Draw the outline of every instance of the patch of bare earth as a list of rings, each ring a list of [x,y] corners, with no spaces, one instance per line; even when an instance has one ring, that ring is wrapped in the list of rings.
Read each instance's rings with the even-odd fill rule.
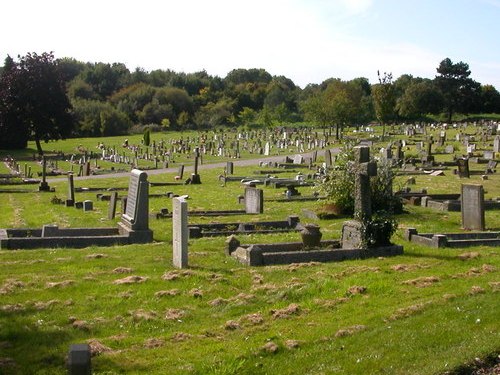
[[[494,282],[490,282],[488,283],[489,285],[493,290],[494,291],[500,291],[500,282],[498,281]]]
[[[340,329],[336,332],[335,337],[341,337],[350,336],[357,332],[361,331],[366,329],[366,326],[362,325],[354,325],[349,327],[341,329]]]
[[[428,265],[416,264],[397,264],[392,266],[391,265],[391,269],[395,271],[402,272],[407,272],[419,269],[428,268],[430,267]]]
[[[354,267],[349,267],[341,272],[332,276],[335,278],[339,278],[359,273],[369,273],[373,272],[376,273],[381,271],[380,267],[358,266]]]
[[[165,340],[158,338],[147,338],[144,343],[144,347],[148,349],[157,348],[164,346],[165,342]]]
[[[180,293],[179,289],[171,289],[169,290],[164,290],[158,291],[155,293],[155,297],[159,298],[167,296],[175,296],[179,294]]]
[[[203,292],[202,290],[198,288],[193,288],[195,289],[191,289],[188,294],[193,297],[196,298],[202,298],[203,294]]]
[[[118,285],[129,284],[141,283],[146,281],[150,278],[143,276],[133,275],[124,278],[115,280],[113,283]]]
[[[271,341],[270,341],[265,344],[265,345],[261,347],[261,351],[272,354],[278,352],[279,348],[279,346],[275,343]]]
[[[459,254],[457,257],[462,260],[466,260],[479,258],[480,256],[481,255],[477,252],[467,252],[465,253]]]
[[[293,303],[288,306],[288,307],[281,309],[275,310],[271,310],[270,312],[273,318],[277,319],[286,318],[287,318],[293,315],[297,315],[299,314],[301,310],[298,304]]]
[[[224,327],[225,330],[236,330],[241,328],[241,326],[238,322],[233,320],[230,320],[225,322]]]
[[[20,303],[15,303],[17,304],[13,304],[1,305],[0,307],[0,311],[9,312],[18,312],[26,310],[24,305]]]
[[[177,279],[181,277],[186,277],[190,276],[194,274],[192,271],[188,270],[181,270],[183,271],[177,270],[174,270],[167,272],[162,275],[161,279],[167,281],[172,281]]]
[[[338,297],[340,298],[330,299],[315,299],[314,302],[316,304],[327,308],[331,308],[343,303],[349,301],[349,298],[345,297]]]
[[[253,314],[248,314],[240,318],[240,322],[241,321],[245,323],[246,322],[252,325],[258,325],[263,323],[264,321],[262,314],[258,313],[251,313]]]
[[[98,253],[94,254],[90,254],[85,257],[88,259],[97,259],[106,258],[107,256],[106,254]]]
[[[472,286],[469,292],[470,295],[481,294],[485,293],[486,291],[485,289],[480,286]]]
[[[4,283],[0,288],[0,295],[3,295],[11,293],[18,289],[22,289],[25,287],[25,283],[19,280],[13,279],[6,279]]]
[[[118,267],[112,270],[113,273],[123,274],[126,273],[132,273],[133,271],[133,269],[128,267]]]
[[[74,281],[72,280],[63,280],[65,281],[55,282],[48,282],[46,283],[46,287],[47,289],[52,288],[56,288],[65,287],[74,284]]]
[[[185,310],[177,309],[168,309],[166,310],[164,318],[167,320],[179,320],[183,318],[186,314],[186,312]]]
[[[346,291],[347,295],[355,295],[362,294],[366,293],[367,289],[365,286],[361,286],[355,285],[355,286],[348,287],[350,288]]]
[[[460,273],[453,276],[454,278],[461,277],[459,278],[466,277],[474,277],[483,275],[487,273],[494,272],[496,271],[496,267],[493,266],[488,264],[483,264],[480,268],[476,267],[474,267],[468,270],[468,271],[464,273]]]
[[[149,311],[141,309],[139,309],[134,311],[130,311],[129,313],[132,317],[133,321],[137,322],[143,320],[148,321],[156,319],[158,315],[155,311],[149,310]]]
[[[105,353],[114,352],[111,348],[106,346],[100,342],[96,339],[91,339],[86,341],[90,345],[91,356],[96,356]]]
[[[296,349],[300,347],[301,342],[299,340],[289,339],[285,341],[285,346],[289,349]]]
[[[44,301],[36,301],[34,304],[34,308],[37,310],[42,311],[40,310],[45,310],[59,303],[62,302],[56,299],[52,299],[54,300]]]
[[[126,299],[130,298],[135,294],[132,291],[128,290],[129,291],[125,291],[118,294],[118,297],[121,298]]]
[[[424,276],[426,277],[421,277],[414,279],[407,280],[402,282],[402,284],[408,285],[412,285],[418,288],[421,288],[428,287],[440,281],[440,278],[436,276]]]
[[[413,315],[418,313],[426,308],[430,303],[431,302],[426,302],[428,303],[420,303],[406,307],[398,309],[386,320],[391,321],[393,321],[405,318]]]
[[[319,262],[309,262],[305,263],[292,263],[289,265],[284,267],[288,270],[288,271],[293,272],[301,268],[316,266],[321,265],[321,263]]]
[[[175,342],[180,342],[185,341],[191,338],[193,336],[190,334],[181,332],[177,332],[179,333],[175,333],[172,337],[171,340]]]
[[[78,329],[84,331],[90,331],[91,327],[91,326],[87,321],[83,320],[74,320],[71,324],[73,328]]]

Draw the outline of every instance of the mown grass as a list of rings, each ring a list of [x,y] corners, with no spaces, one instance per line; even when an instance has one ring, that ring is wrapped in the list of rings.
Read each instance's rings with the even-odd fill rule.
[[[266,374],[271,373],[294,374],[420,374],[445,373],[473,360],[500,351],[500,336],[498,328],[500,259],[497,248],[431,249],[403,241],[402,230],[414,226],[421,232],[460,232],[460,214],[408,206],[398,218],[400,227],[393,241],[404,246],[404,256],[350,261],[336,263],[292,265],[265,267],[245,267],[223,254],[225,238],[206,238],[189,241],[189,269],[176,271],[172,266],[171,219],[150,220],[155,242],[151,244],[77,249],[52,249],[0,251],[0,371],[9,374],[65,374],[64,361],[70,344],[88,342],[102,353],[92,358],[93,373],[98,374]],[[66,198],[66,182],[50,182],[56,193],[1,193],[0,228],[35,227],[50,223],[73,227],[92,226],[113,226],[117,220],[106,220],[108,202],[97,201],[94,193],[77,193],[77,200],[93,199],[94,211],[86,212],[49,203],[54,196]],[[189,209],[238,209],[237,197],[243,190],[237,181],[222,187],[217,177],[223,170],[201,169],[202,185],[151,187],[150,193],[171,192],[189,195]],[[297,213],[303,222],[315,221],[304,218],[300,209],[320,207],[322,202],[283,203],[265,202],[263,214],[213,217],[190,217],[190,223],[279,220]],[[426,187],[429,193],[458,193],[463,182],[483,184],[488,199],[500,195],[498,176],[494,174],[484,181],[475,175],[465,182],[446,170],[444,177],[418,176],[412,190]],[[300,240],[296,233],[240,236],[242,243],[265,243]],[[128,178],[75,180],[75,187],[108,187],[127,186]],[[324,239],[339,239],[343,218],[319,221]],[[486,212],[487,229],[500,229],[500,215],[495,210]],[[172,206],[167,197],[150,199],[150,213]],[[173,181],[174,173],[150,176],[149,181]],[[283,189],[265,188],[265,198],[283,196]],[[235,175],[250,175],[258,167],[235,167]],[[115,282],[130,276],[142,277],[144,281],[121,285]],[[302,194],[311,194],[313,189],[303,187]],[[400,177],[402,185],[408,177]]]

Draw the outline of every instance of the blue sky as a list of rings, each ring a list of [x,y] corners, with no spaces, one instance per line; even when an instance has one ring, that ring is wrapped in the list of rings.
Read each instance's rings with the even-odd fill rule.
[[[492,84],[500,91],[500,0],[224,0],[43,0],[4,1],[0,6],[0,57],[24,55],[28,52],[54,51],[56,57],[73,57],[84,62],[123,62],[131,71],[140,66],[146,70],[169,69],[188,73],[202,70],[223,77],[234,68],[263,68],[273,75],[285,75],[302,87],[309,83],[319,83],[328,78],[351,79],[364,76],[374,84],[377,80],[377,70],[393,73],[394,79],[405,73],[433,79],[440,61],[447,57],[455,62],[462,61],[469,64],[473,78],[483,84]]]

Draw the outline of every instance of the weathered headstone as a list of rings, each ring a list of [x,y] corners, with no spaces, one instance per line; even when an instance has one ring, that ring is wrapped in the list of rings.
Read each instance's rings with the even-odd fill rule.
[[[376,163],[370,162],[369,147],[363,146],[354,146],[355,158],[354,172],[355,178],[355,199],[354,216],[355,220],[345,222],[342,229],[342,247],[346,249],[355,249],[363,247],[366,233],[364,231],[363,224],[371,219],[372,212],[371,203],[371,198],[370,177],[377,175],[377,168]]]
[[[152,242],[153,234],[149,227],[149,199],[148,195],[149,189],[149,183],[147,180],[147,175],[144,171],[133,169],[131,172],[127,198],[125,214],[122,215],[122,219],[120,223],[118,223],[120,230],[125,231],[129,234],[133,241],[138,242]]]
[[[264,148],[264,154],[265,156],[269,156],[270,154],[270,143],[268,142],[266,142]]]
[[[93,202],[90,200],[87,200],[83,201],[83,211],[85,212],[94,210],[93,209]]]
[[[226,172],[228,175],[232,175],[234,170],[234,166],[233,162],[229,161],[226,164]]]
[[[496,135],[494,139],[493,146],[493,152],[497,153],[500,152],[500,135]]]
[[[293,160],[293,164],[302,164],[304,163],[304,159],[302,155],[298,154],[294,156]]]
[[[201,184],[201,181],[200,176],[198,173],[198,168],[200,156],[199,148],[197,146],[194,151],[194,172],[191,176],[191,184]]]
[[[46,180],[46,171],[47,165],[46,158],[44,157],[42,157],[42,180],[39,186],[39,191],[49,191],[51,190]]]
[[[73,207],[75,202],[75,195],[73,173],[68,173],[67,177],[68,179],[68,194],[67,198],[65,202],[66,207]]]
[[[458,174],[460,178],[470,178],[469,163],[469,162],[468,158],[458,158],[457,161],[458,170]]]
[[[188,225],[188,203],[182,198],[177,197],[173,199],[173,214],[172,218],[173,232],[173,265],[177,268],[184,268],[188,266],[188,238],[189,234]]]
[[[245,190],[245,209],[246,213],[252,214],[256,214],[263,213],[263,204],[264,200],[263,195],[263,190],[261,189],[251,187],[247,187]]]
[[[119,194],[115,191],[111,193],[111,195],[108,208],[108,219],[111,220],[115,218],[116,212],[116,208],[118,195]]]
[[[462,223],[462,227],[467,230],[485,230],[484,199],[484,191],[482,185],[469,185],[463,184],[461,190],[461,205]]]
[[[326,168],[330,168],[332,165],[332,158],[330,149],[326,149],[324,152],[324,154],[325,164]]]
[[[177,175],[181,180],[183,179],[184,169],[184,164],[181,164],[178,169]]]
[[[72,344],[70,347],[67,359],[67,367],[69,375],[91,375],[91,352],[89,344]]]

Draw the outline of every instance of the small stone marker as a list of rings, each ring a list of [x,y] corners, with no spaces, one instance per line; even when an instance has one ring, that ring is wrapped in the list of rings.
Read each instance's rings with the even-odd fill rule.
[[[298,154],[294,156],[293,160],[293,164],[302,164],[304,163],[304,159],[302,155]]]
[[[83,201],[83,211],[85,212],[94,210],[93,209],[93,202],[90,200],[87,200]]]
[[[108,208],[108,219],[111,220],[115,218],[116,212],[117,200],[118,196],[118,192],[115,191],[111,193],[111,195]]]
[[[469,163],[469,162],[468,158],[459,158],[458,160],[457,158],[458,174],[460,178],[470,178]]]
[[[264,200],[263,195],[263,190],[261,189],[251,187],[247,187],[245,190],[245,209],[246,213],[251,214],[256,214],[263,213],[263,204]]]
[[[324,154],[325,164],[326,168],[330,168],[332,165],[332,158],[330,149],[326,149],[324,152]]]
[[[44,157],[42,157],[42,180],[39,186],[39,191],[50,191],[50,188],[47,182],[46,181],[46,169],[47,165],[46,158]]]
[[[233,162],[229,161],[226,164],[226,173],[229,175],[233,175],[234,167],[234,166]]]
[[[269,156],[270,154],[270,143],[268,142],[266,142],[264,149],[264,154],[265,156]]]
[[[173,214],[172,218],[173,232],[173,265],[177,268],[184,268],[188,266],[188,238],[189,234],[188,225],[188,204],[183,198],[173,198]]]
[[[200,154],[199,149],[197,146],[194,151],[194,172],[191,176],[191,184],[201,184],[201,181],[200,176],[198,173],[198,167],[200,160]]]
[[[66,207],[70,207],[74,206],[75,200],[74,182],[73,175],[72,173],[68,173],[67,178],[68,176],[68,194],[67,198],[65,202]]]
[[[484,198],[484,191],[482,185],[470,185],[462,184],[461,193],[461,205],[462,223],[462,227],[467,230],[478,230],[485,231]]]
[[[71,375],[91,375],[91,352],[89,344],[72,344],[69,350],[67,362],[68,374]]]

